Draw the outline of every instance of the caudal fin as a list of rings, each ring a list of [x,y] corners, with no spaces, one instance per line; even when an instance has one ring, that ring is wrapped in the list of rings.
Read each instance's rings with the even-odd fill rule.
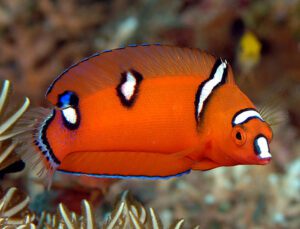
[[[18,145],[16,149],[16,153],[20,155],[20,156],[34,173],[43,178],[46,178],[46,182],[49,184],[51,181],[53,174],[56,169],[58,165],[51,160],[51,156],[49,151],[42,138],[43,129],[46,123],[53,115],[53,110],[45,108],[33,108],[24,114],[24,115],[17,123],[13,130],[14,132],[18,132],[20,133],[13,138],[13,142]]]

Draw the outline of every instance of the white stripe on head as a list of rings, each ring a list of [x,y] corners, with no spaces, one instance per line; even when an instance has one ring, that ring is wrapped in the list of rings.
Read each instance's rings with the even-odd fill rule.
[[[233,126],[242,124],[246,122],[251,119],[256,118],[261,119],[259,120],[264,121],[260,114],[255,110],[253,109],[247,109],[239,112],[235,116],[232,122],[232,124]]]
[[[272,156],[269,151],[269,148],[267,140],[264,136],[261,136],[255,139],[255,150],[258,154],[258,155],[261,159],[265,159],[273,157]]]
[[[211,94],[217,85],[219,85],[222,81],[225,76],[225,71],[227,67],[227,61],[224,61],[224,63],[221,59],[221,63],[217,68],[213,75],[213,77],[204,84],[199,95],[199,97],[197,107],[197,117],[199,118],[201,112],[203,108],[205,102]]]
[[[121,92],[126,99],[126,100],[130,100],[134,94],[135,93],[135,89],[137,82],[137,81],[133,74],[129,71],[128,71],[126,75],[126,80],[121,86]]]
[[[68,108],[62,110],[62,113],[66,121],[72,124],[76,124],[77,120],[77,114],[76,110],[72,107],[68,107]]]

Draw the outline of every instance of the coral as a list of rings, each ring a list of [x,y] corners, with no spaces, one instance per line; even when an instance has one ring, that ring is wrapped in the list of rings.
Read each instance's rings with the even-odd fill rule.
[[[123,194],[119,202],[116,206],[114,211],[110,214],[107,221],[103,226],[104,229],[123,228],[134,228],[138,229],[145,228],[151,228],[160,229],[164,228],[160,218],[158,214],[151,208],[147,209],[140,203],[134,199],[129,195],[127,191],[123,193]],[[171,229],[179,229],[183,227],[184,222],[183,218],[172,223]],[[198,229],[198,226],[194,227]]]
[[[4,227],[8,229],[13,228],[45,228],[49,229],[53,228],[86,229],[100,228],[107,229],[129,228],[142,229],[164,229],[159,215],[151,208],[146,208],[126,192],[124,192],[112,213],[107,217],[109,218],[102,223],[96,220],[96,215],[90,203],[86,200],[82,200],[81,207],[83,214],[79,215],[69,210],[65,205],[61,203],[58,205],[56,214],[52,214],[44,212],[38,217],[27,208],[30,199],[14,187],[6,192],[0,201],[0,226]],[[181,219],[176,221],[171,225],[170,229],[181,229],[185,221]],[[197,225],[195,229],[199,228]]]
[[[23,130],[17,131],[19,130],[11,131],[12,127],[16,122],[24,113],[27,109],[30,103],[28,98],[26,98],[22,106],[13,112],[9,110],[9,103],[7,102],[10,88],[10,82],[7,80],[3,81],[2,89],[0,93],[0,113],[1,117],[0,130],[0,146],[1,150],[0,157],[0,170],[6,168],[6,167],[20,159],[17,155],[13,153],[17,143],[13,143],[9,140],[16,135],[21,133]],[[4,117],[6,119],[3,121]]]
[[[35,219],[35,214],[31,212],[28,208],[28,206],[30,198],[22,193],[21,191],[14,187],[12,187],[5,193],[0,201],[0,225],[1,227],[8,226],[8,228],[13,227],[17,225],[31,225],[32,223]]]

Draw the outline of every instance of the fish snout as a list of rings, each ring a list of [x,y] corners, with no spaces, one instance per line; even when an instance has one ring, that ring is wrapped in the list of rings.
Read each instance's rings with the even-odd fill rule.
[[[259,158],[261,160],[267,160],[269,161],[272,157],[271,153],[270,155],[270,150],[268,140],[265,136],[261,134],[262,135],[258,135],[254,140],[254,150],[256,154]]]

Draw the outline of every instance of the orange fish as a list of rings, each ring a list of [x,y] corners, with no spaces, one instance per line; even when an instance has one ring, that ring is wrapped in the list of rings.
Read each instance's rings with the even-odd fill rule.
[[[231,67],[227,62],[199,50],[160,45],[133,45],[128,47],[104,51],[82,60],[64,71],[49,87],[46,96],[52,105],[52,108],[40,108],[30,111],[21,122],[19,128],[25,125],[29,131],[15,140],[24,142],[18,151],[28,161],[35,165],[42,165],[41,172],[47,171],[52,174],[56,170],[67,173],[113,178],[129,178],[162,179],[185,174],[193,170],[207,170],[222,166],[231,166],[245,164],[267,164],[270,160],[269,144],[272,138],[272,132],[269,125],[263,119],[247,96],[243,94],[235,83]],[[27,125],[33,121],[33,125]]]

